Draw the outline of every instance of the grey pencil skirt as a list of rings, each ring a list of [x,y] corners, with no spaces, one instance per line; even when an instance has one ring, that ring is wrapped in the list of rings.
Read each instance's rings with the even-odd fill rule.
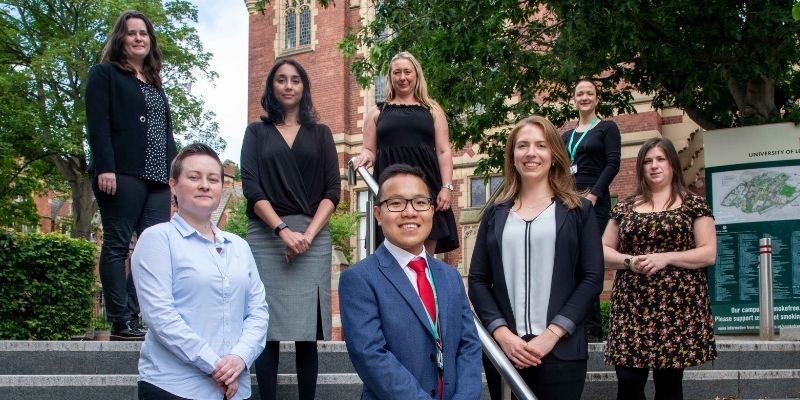
[[[318,341],[317,332],[318,312],[321,319],[322,340],[331,340],[331,239],[327,224],[314,239],[308,251],[291,259],[289,263],[284,261],[285,244],[262,220],[250,218],[247,238],[265,288],[270,317],[267,341]],[[293,232],[304,232],[312,219],[305,215],[288,215],[281,218]]]

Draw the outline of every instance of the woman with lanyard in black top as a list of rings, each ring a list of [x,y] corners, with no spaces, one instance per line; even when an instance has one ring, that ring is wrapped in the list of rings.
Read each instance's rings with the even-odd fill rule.
[[[584,193],[584,197],[592,202],[600,231],[604,230],[609,218],[611,205],[609,187],[619,170],[621,153],[621,138],[618,126],[612,120],[601,120],[597,115],[596,109],[599,102],[598,88],[590,79],[581,79],[576,84],[573,99],[579,114],[579,120],[577,126],[561,135],[571,162],[571,171],[575,179],[575,189]],[[586,325],[588,342],[599,342],[603,340],[602,326],[600,314],[599,298],[597,298],[587,316]]]
[[[270,317],[266,348],[255,362],[261,400],[276,399],[276,384],[280,341],[295,341],[299,399],[314,399],[318,369],[316,340],[331,340],[331,238],[327,223],[340,200],[340,179],[337,152],[330,129],[317,121],[312,102],[308,75],[300,64],[294,60],[284,59],[277,62],[269,72],[261,102],[266,114],[261,121],[250,124],[246,130],[241,153],[243,192],[248,201],[247,212],[249,219],[247,240],[250,245],[264,285]]]

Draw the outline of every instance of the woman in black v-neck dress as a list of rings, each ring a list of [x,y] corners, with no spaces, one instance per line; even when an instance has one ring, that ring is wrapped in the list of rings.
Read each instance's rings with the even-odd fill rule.
[[[374,177],[379,180],[381,172],[390,165],[402,163],[418,167],[423,170],[427,184],[436,204],[432,230],[424,245],[429,253],[443,253],[459,248],[458,233],[452,207],[451,193],[454,188],[452,182],[453,164],[446,117],[438,103],[428,96],[426,83],[421,66],[414,56],[407,52],[401,52],[394,56],[390,64],[390,77],[387,87],[386,101],[372,108],[368,113],[364,129],[364,145],[361,153],[353,159],[355,167],[374,165]],[[382,242],[382,235],[379,228],[376,243]]]
[[[337,153],[330,130],[326,125],[317,123],[311,99],[308,76],[300,64],[292,60],[281,60],[273,67],[268,76],[262,102],[266,114],[261,121],[250,124],[246,130],[241,153],[241,173],[244,194],[248,202],[247,213],[250,219],[247,238],[264,284],[270,317],[266,348],[255,363],[261,399],[275,399],[280,341],[295,341],[299,399],[314,399],[318,368],[316,340],[331,340],[331,239],[327,224],[340,199],[340,183]]]

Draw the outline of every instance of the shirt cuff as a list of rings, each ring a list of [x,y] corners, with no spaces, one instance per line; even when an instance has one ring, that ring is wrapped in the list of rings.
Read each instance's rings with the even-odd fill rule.
[[[566,331],[569,335],[573,334],[576,328],[576,324],[568,318],[563,316],[559,314],[555,316],[551,322],[552,323],[560,327]]]
[[[490,334],[500,327],[508,325],[506,320],[503,318],[498,318],[487,325],[487,329]]]
[[[241,343],[237,343],[231,351],[230,355],[231,354],[235,355],[241,358],[244,362],[247,368],[250,368],[252,364],[257,356],[258,355],[253,353],[256,353],[246,345]]]
[[[220,358],[208,345],[204,345],[204,347],[201,351],[199,355],[200,360],[197,361],[198,366],[202,371],[206,373],[211,374]]]

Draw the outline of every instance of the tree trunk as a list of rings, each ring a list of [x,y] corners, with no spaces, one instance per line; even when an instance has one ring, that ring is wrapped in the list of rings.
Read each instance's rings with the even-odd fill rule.
[[[52,157],[53,162],[62,175],[67,181],[71,189],[72,203],[72,211],[74,220],[74,224],[71,233],[72,237],[90,239],[91,227],[91,221],[96,210],[96,202],[92,191],[90,177],[86,174],[85,157],[73,155],[67,156],[56,156]]]
[[[90,239],[91,231],[91,223],[94,215],[97,208],[95,199],[92,190],[90,178],[88,175],[82,175],[82,178],[75,182],[70,182],[72,197],[72,210],[74,218],[74,225],[71,234],[74,237],[78,237],[86,239]]]
[[[775,99],[775,79],[760,76],[754,77],[748,80],[743,80],[737,79],[729,74],[728,81],[728,86],[739,111],[741,120],[743,125],[753,125],[765,123],[772,119],[779,117],[779,112],[776,106]]]

